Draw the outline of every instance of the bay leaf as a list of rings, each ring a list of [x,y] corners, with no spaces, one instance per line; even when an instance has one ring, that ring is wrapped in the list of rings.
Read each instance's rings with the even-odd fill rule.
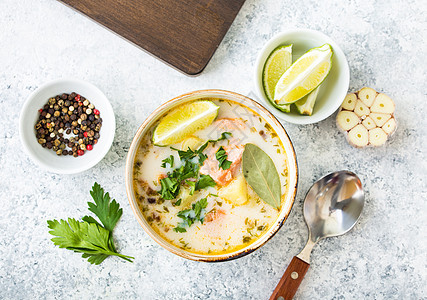
[[[262,149],[255,145],[248,143],[245,147],[243,154],[242,163],[243,175],[247,182],[261,199],[268,204],[277,209],[280,209],[281,199],[281,187],[279,175],[273,161]]]

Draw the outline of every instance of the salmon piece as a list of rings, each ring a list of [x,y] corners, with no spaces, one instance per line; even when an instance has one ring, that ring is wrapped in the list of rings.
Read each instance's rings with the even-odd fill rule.
[[[207,158],[200,169],[200,173],[206,175],[210,175],[216,183],[222,186],[227,185],[233,178],[235,171],[240,167],[244,146],[240,145],[240,140],[232,137],[229,141],[228,146],[223,146],[227,154],[227,160],[231,161],[232,163],[229,169],[225,170],[219,168],[219,163],[215,155],[219,148],[220,147],[212,147],[207,149]],[[222,118],[215,121],[213,124],[217,131],[222,132],[234,132],[246,129],[246,123],[240,118]]]
[[[244,149],[243,145],[230,145],[223,147],[227,154],[227,160],[232,162],[229,169],[225,170],[219,167],[219,163],[215,155],[219,148],[219,147],[212,148],[207,155],[208,157],[205,161],[203,165],[200,169],[200,173],[206,175],[210,175],[218,185],[224,186],[228,184],[233,178],[234,173],[240,166]]]
[[[224,229],[227,225],[227,216],[225,211],[221,209],[217,209],[219,210],[212,211],[208,213],[205,217],[205,221],[204,221],[202,229],[205,233],[211,239],[219,240],[222,238]]]
[[[167,175],[163,173],[159,174],[161,175],[158,175],[157,180],[159,184],[161,180],[167,177]]]
[[[213,125],[216,128],[220,130],[228,131],[237,130],[241,130],[245,129],[246,125],[242,119],[238,118],[223,118],[216,120]]]
[[[204,221],[207,223],[214,221],[218,219],[221,219],[224,215],[225,217],[225,211],[221,209],[213,211],[212,211],[207,214],[206,215]]]

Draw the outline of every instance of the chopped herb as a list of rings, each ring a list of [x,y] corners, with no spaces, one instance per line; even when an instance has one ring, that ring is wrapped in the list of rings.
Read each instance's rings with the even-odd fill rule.
[[[182,233],[188,231],[184,228],[180,227],[176,227],[172,229],[176,232],[178,232]]]
[[[219,168],[221,168],[224,170],[225,170],[229,169],[232,163],[232,162],[227,160],[227,154],[223,147],[221,146],[218,150],[215,155],[219,163]]]
[[[203,225],[204,218],[206,213],[205,208],[207,207],[208,201],[207,203],[207,198],[202,198],[202,199],[192,204],[192,208],[190,209],[183,210],[178,213],[177,216],[181,218],[183,221],[177,225],[174,229],[175,232],[186,232],[186,231],[185,227],[189,227],[197,221],[200,221]]]
[[[195,190],[199,190],[207,187],[216,185],[215,181],[208,175],[201,175],[199,179],[195,184],[185,179],[193,178],[197,179],[199,176],[199,171],[200,167],[207,158],[207,154],[201,153],[205,150],[209,143],[214,143],[221,140],[227,139],[232,134],[229,132],[223,132],[220,138],[215,140],[209,140],[195,151],[194,151],[189,148],[185,151],[171,147],[172,150],[178,151],[179,158],[184,162],[181,166],[168,173],[166,177],[160,180],[161,188],[158,193],[160,194],[162,199],[171,200],[176,198],[179,193],[181,185],[184,181],[191,186],[190,195],[192,195]],[[172,168],[173,164],[173,155],[163,160],[161,166],[165,168],[168,163]],[[191,160],[197,156],[198,158],[198,163]]]
[[[173,202],[173,206],[180,206],[181,204],[182,199],[181,198],[179,199],[174,203]]]
[[[199,179],[195,186],[195,190],[200,190],[208,187],[212,187],[216,185],[216,183],[213,178],[209,175],[207,175],[201,174]]]
[[[223,132],[219,138],[215,140],[209,140],[206,142],[196,150],[194,151],[189,148],[186,151],[177,149],[173,147],[171,147],[171,149],[177,151],[179,156],[181,160],[189,160],[197,156],[198,156],[199,160],[199,164],[203,164],[207,157],[206,155],[202,153],[205,150],[209,143],[215,143],[217,142],[228,138],[227,135],[231,136],[232,134],[229,132]]]
[[[189,194],[192,195],[193,195],[196,188],[196,182],[188,180],[184,181],[190,186],[190,190]]]
[[[172,166],[173,168],[174,162],[174,157],[173,155],[169,155],[171,156],[167,158],[163,160],[162,159],[162,163],[161,167],[166,168],[166,165],[169,164],[171,168]]]
[[[170,200],[175,198],[179,191],[179,184],[180,184],[176,178],[172,177],[167,177],[160,180],[161,185],[161,189],[159,193],[163,199],[165,199]]]
[[[227,136],[228,134],[231,138],[232,134],[229,132],[223,132],[220,137],[221,138],[219,138],[215,140],[211,140],[207,141],[210,142],[214,143],[228,138]]]
[[[163,208],[165,212],[169,212],[169,209],[165,206],[163,206]]]
[[[257,230],[262,231],[265,229],[265,226],[263,225],[260,226],[259,227],[258,225]]]
[[[243,239],[243,243],[247,243],[251,241],[251,237],[244,237]]]
[[[199,160],[199,164],[202,165],[203,165],[204,161],[207,159],[207,155],[202,153],[200,153],[198,154]]]
[[[190,178],[194,178],[198,176],[199,169],[199,165],[194,163],[190,161],[185,161],[185,163],[178,168],[173,170],[173,171],[168,173],[166,177],[160,180],[161,185],[161,189],[159,193],[163,199],[170,200],[175,199],[178,194],[180,190],[180,186],[181,182],[185,180]]]

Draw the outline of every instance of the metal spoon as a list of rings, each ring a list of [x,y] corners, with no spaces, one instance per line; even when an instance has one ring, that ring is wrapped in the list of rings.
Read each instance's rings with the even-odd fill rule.
[[[289,300],[293,298],[309,267],[310,263],[310,254],[315,244],[320,240],[326,237],[330,237],[342,235],[352,229],[360,217],[364,204],[364,194],[360,180],[354,173],[347,171],[340,171],[329,174],[315,182],[306,195],[304,202],[304,215],[305,221],[309,229],[309,238],[306,245],[300,253],[293,258],[291,262],[269,300]]]

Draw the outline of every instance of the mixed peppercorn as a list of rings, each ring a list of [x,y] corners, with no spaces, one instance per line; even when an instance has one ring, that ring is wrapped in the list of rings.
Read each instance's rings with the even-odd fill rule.
[[[91,151],[100,137],[100,132],[102,125],[102,121],[99,110],[84,97],[74,92],[70,94],[64,93],[55,97],[50,98],[47,103],[39,111],[39,118],[35,126],[37,140],[44,148],[51,149],[58,155],[71,155],[75,157],[84,155],[86,150]]]

